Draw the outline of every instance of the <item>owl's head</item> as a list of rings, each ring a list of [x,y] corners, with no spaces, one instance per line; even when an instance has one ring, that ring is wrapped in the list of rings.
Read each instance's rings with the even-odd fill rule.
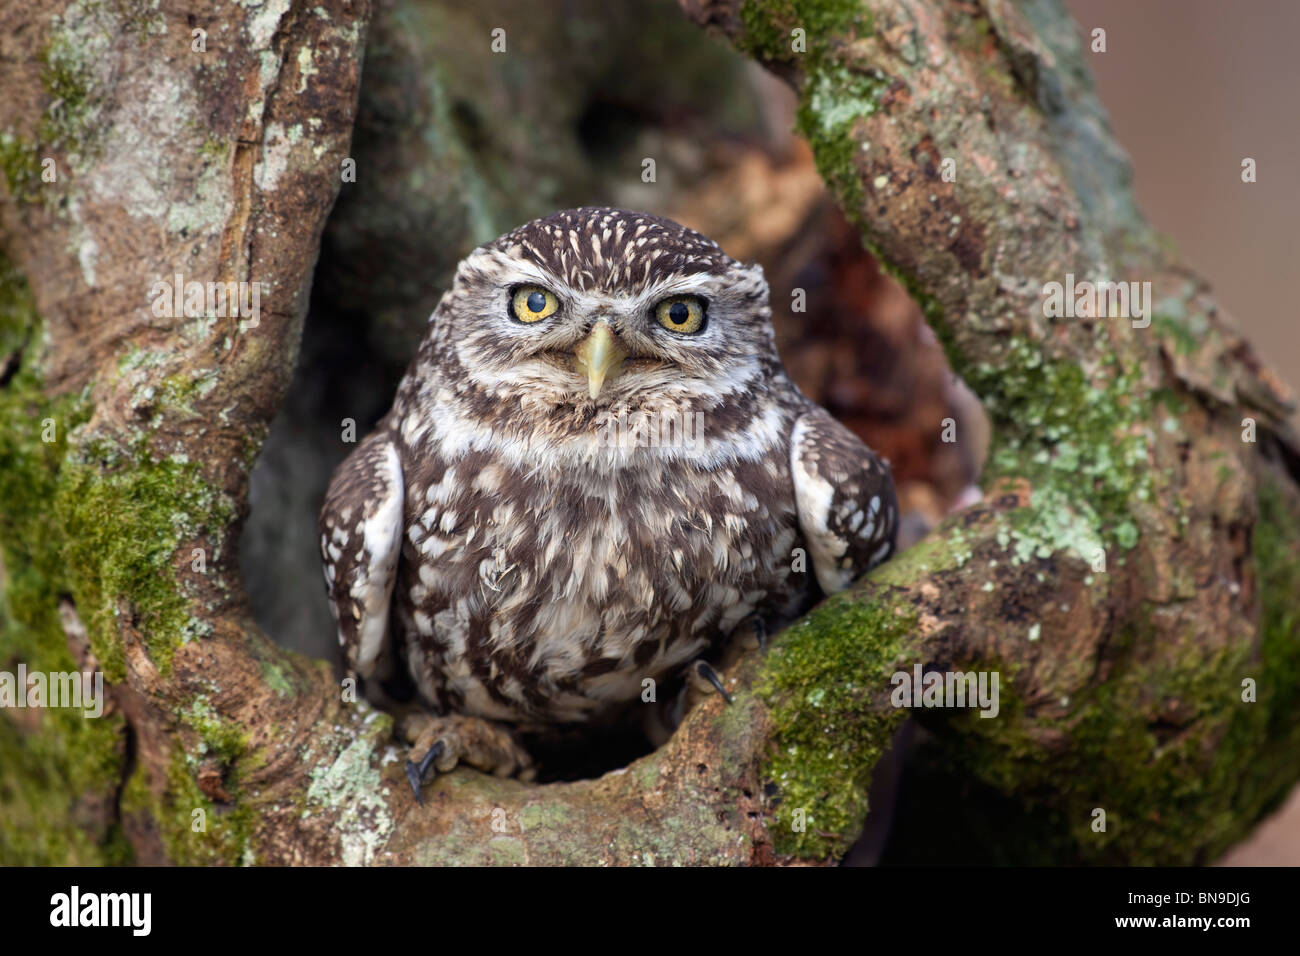
[[[698,397],[724,400],[754,386],[777,360],[766,283],[759,265],[744,265],[726,256],[713,241],[676,223],[643,213],[593,207],[562,211],[527,224],[475,250],[460,264],[452,287],[432,318],[438,349],[454,351],[462,373],[497,398],[527,398],[530,405],[614,407]]]

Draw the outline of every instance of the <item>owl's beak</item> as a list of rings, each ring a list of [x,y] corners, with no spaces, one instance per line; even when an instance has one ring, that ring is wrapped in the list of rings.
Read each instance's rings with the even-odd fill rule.
[[[577,345],[574,351],[578,370],[587,374],[590,398],[596,399],[606,380],[615,378],[621,373],[623,360],[628,354],[621,346],[607,322],[602,320],[597,322],[587,337]]]

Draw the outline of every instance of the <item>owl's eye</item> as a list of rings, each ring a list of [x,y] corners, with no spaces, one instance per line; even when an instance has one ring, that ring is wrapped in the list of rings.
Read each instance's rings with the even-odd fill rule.
[[[511,295],[509,310],[511,317],[523,323],[534,323],[553,315],[559,308],[560,303],[555,295],[548,290],[535,286],[519,286]]]
[[[693,296],[682,296],[667,299],[661,302],[655,307],[654,314],[661,326],[675,333],[686,335],[695,334],[702,330],[705,324],[705,307],[703,299]]]

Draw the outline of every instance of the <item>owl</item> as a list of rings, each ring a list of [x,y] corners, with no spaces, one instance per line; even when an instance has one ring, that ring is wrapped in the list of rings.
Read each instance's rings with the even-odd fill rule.
[[[706,660],[737,628],[784,621],[889,557],[899,518],[889,465],[797,389],[777,357],[766,281],[760,266],[738,263],[701,234],[651,214],[585,207],[538,219],[474,250],[459,265],[388,413],[334,472],[321,513],[321,549],[328,595],[348,667],[369,683],[407,675],[418,695],[408,773],[417,796],[430,764],[445,772],[460,761],[500,774],[533,773],[518,733],[620,720],[640,702],[647,679],[667,682],[691,669],[718,683]]]

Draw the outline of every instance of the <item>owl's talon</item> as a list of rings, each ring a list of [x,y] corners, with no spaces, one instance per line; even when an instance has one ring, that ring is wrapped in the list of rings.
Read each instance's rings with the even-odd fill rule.
[[[500,777],[515,777],[527,783],[536,776],[532,760],[509,729],[492,721],[465,715],[432,716],[418,711],[402,721],[402,734],[411,745],[406,770],[408,779],[418,793],[431,767],[439,773],[450,773],[460,762]]]
[[[720,677],[714,669],[705,660],[700,660],[695,663],[695,668],[698,675],[714,687],[721,695],[727,704],[731,704],[733,699],[726,689]]]
[[[445,752],[445,744],[444,740],[438,740],[429,748],[427,752],[420,760],[418,764],[408,759],[405,766],[406,775],[414,793],[417,803],[422,805],[422,798],[421,791],[430,767]]]

